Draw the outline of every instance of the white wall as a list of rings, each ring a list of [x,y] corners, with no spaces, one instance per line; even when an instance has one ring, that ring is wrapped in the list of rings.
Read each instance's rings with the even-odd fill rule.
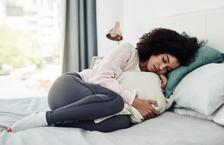
[[[97,0],[97,32],[98,38],[97,36],[98,42],[98,56],[104,56],[109,52],[115,47],[117,46],[117,43],[106,38],[106,35],[109,31],[114,25],[116,20],[121,22],[121,28],[123,25],[123,8],[124,8],[123,4],[123,0]]]
[[[112,41],[107,40],[104,33],[106,33],[110,29],[114,22],[117,18],[121,20],[121,23],[123,31],[124,39],[122,42],[129,42],[135,45],[138,40],[138,38],[142,36],[142,34],[147,32],[151,30],[155,26],[154,19],[157,19],[157,27],[169,26],[169,21],[167,21],[165,25],[163,20],[161,23],[158,23],[158,19],[161,17],[167,16],[167,19],[169,19],[169,16],[178,15],[189,13],[196,11],[200,11],[210,9],[221,7],[224,7],[224,0],[165,0],[97,0],[98,12],[98,28],[98,53],[102,56],[109,52],[113,49],[114,45],[111,45]],[[194,27],[194,21],[191,26],[190,24],[189,27]],[[220,19],[220,21],[224,21],[224,20]]]

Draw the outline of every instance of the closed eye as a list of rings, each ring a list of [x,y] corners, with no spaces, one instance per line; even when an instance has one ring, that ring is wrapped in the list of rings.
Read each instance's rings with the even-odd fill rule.
[[[170,60],[168,55],[166,55],[166,60],[169,64],[170,62]]]
[[[166,63],[167,63],[167,61],[165,57],[163,57],[163,62]]]

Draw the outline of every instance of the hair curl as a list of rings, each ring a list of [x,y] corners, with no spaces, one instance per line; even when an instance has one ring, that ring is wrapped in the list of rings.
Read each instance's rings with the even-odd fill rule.
[[[157,55],[165,53],[172,55],[177,58],[177,59],[181,65],[188,65],[192,60],[193,62],[196,53],[200,45],[196,37],[187,37],[183,36],[175,31],[169,29],[161,28],[158,28],[154,29],[150,32],[143,35],[138,43],[136,48],[138,52],[139,56],[141,62],[147,61],[152,55]]]

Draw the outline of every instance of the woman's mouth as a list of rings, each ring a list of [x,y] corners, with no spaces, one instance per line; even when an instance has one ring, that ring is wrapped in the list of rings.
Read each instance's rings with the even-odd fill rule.
[[[153,70],[156,74],[158,71],[158,70],[154,64],[153,66]]]

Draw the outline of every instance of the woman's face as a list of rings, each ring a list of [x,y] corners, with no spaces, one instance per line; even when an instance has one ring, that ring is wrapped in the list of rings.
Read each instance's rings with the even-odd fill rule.
[[[159,74],[165,74],[173,70],[179,66],[180,64],[176,57],[173,56],[169,54],[165,53],[164,54],[154,55],[151,56],[147,62],[146,62],[142,65],[140,65],[141,70],[144,71],[148,71],[153,72]]]

